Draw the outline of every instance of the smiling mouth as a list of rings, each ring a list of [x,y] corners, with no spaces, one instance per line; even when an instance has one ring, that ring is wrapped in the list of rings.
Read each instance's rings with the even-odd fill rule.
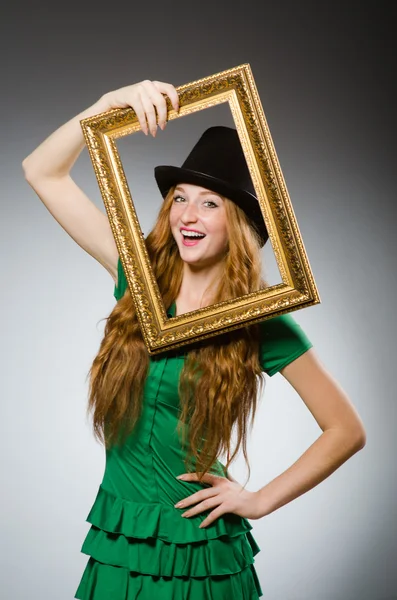
[[[194,231],[190,231],[181,229],[181,233],[184,240],[194,240],[196,241],[202,239],[207,236],[205,234]]]

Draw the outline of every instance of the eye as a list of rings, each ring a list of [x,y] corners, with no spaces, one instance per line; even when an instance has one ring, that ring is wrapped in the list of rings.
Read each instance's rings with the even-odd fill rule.
[[[203,204],[209,207],[210,208],[214,208],[218,206],[218,205],[216,202],[209,200],[203,202]],[[175,195],[177,196],[174,196],[173,201],[177,203],[180,203],[185,201],[185,198],[179,195]]]

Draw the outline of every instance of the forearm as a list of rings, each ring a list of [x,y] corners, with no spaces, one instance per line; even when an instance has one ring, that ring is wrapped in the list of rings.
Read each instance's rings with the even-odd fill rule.
[[[47,138],[28,156],[24,160],[22,164],[27,179],[33,179],[49,177],[55,178],[67,175],[83,149],[85,144],[84,138],[80,123],[80,120],[105,111],[109,109],[105,96],[103,96],[95,103],[71,119],[56,130]]]
[[[319,437],[300,457],[294,464],[267,484],[257,492],[259,501],[259,511],[261,517],[269,514],[308,491],[325,479],[354,454],[363,447],[363,443],[348,432],[340,429],[327,429]]]

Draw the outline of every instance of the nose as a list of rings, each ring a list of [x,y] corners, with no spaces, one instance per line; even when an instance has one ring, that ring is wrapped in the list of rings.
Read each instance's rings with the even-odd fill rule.
[[[191,222],[195,222],[197,221],[198,211],[198,207],[192,202],[188,203],[187,203],[185,207],[181,216],[181,221],[185,224]]]

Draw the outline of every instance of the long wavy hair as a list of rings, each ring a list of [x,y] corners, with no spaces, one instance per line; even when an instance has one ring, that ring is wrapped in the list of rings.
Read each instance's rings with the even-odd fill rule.
[[[177,430],[184,449],[186,471],[195,470],[200,481],[206,472],[210,471],[219,455],[227,453],[226,471],[242,446],[250,477],[250,468],[247,453],[247,434],[251,419],[251,430],[256,411],[258,395],[264,384],[264,375],[259,362],[259,325],[253,324],[190,345],[180,376],[179,385],[180,412]],[[99,350],[89,370],[89,396],[87,412],[93,412],[93,429],[95,438],[108,448],[124,443],[135,427],[142,411],[143,389],[149,366],[149,355],[143,338],[129,287],[108,316]],[[228,246],[224,261],[224,274],[212,296],[213,303],[229,300],[262,289],[267,285],[261,274],[260,240],[248,217],[234,202],[224,197],[228,235]],[[163,202],[156,223],[146,239],[146,247],[164,304],[168,308],[177,297],[182,282],[183,262],[170,227],[170,214],[175,186],[172,187]],[[232,453],[231,443],[234,427],[237,433],[236,445]]]

